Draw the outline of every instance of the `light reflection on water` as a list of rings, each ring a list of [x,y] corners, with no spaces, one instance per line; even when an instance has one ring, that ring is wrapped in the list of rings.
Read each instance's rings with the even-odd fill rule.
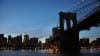
[[[0,51],[0,56],[77,56],[75,55],[80,56],[100,56],[100,49],[81,49],[80,51],[81,53],[77,55],[78,54],[72,54],[74,55],[70,54],[65,54],[67,55],[63,54],[52,53],[47,50],[41,50],[37,51],[29,50],[15,50],[17,51],[10,50],[6,50]]]

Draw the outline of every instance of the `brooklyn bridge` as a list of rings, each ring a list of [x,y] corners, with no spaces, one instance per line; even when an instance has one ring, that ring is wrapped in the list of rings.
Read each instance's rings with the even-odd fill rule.
[[[61,53],[78,53],[80,52],[80,48],[79,35],[80,31],[85,30],[90,30],[91,27],[98,27],[100,24],[100,0],[95,0],[79,8],[74,10],[75,6],[74,6],[70,9],[72,10],[64,11],[59,12],[59,26],[57,26],[57,27],[53,29],[53,37],[51,41],[50,40],[51,44],[55,44],[56,43],[58,47],[59,48]],[[77,16],[78,16],[82,14],[82,12],[85,13],[85,16],[83,16],[79,19],[81,20],[77,20]],[[76,4],[76,8],[78,5],[82,5],[80,4],[85,3],[85,0],[82,0],[80,3]]]

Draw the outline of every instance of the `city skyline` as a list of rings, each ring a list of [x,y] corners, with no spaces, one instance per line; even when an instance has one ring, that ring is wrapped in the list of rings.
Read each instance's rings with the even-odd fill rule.
[[[72,0],[74,1],[70,0],[41,0],[43,1],[39,0],[8,0],[10,1],[6,0],[1,0],[0,3],[0,19],[1,17],[0,24],[0,33],[3,33],[7,35],[12,34],[10,35],[15,35],[15,36],[19,34],[24,34],[22,33],[26,32],[31,36],[35,36],[41,38],[46,38],[50,35],[52,34],[52,28],[57,26],[59,23],[59,17],[58,13],[61,11],[65,10],[65,11],[71,7],[75,4],[81,0]],[[85,37],[96,36],[100,36],[100,27],[92,27],[90,31],[87,30],[83,31],[80,32],[80,37]],[[80,1],[84,1],[86,0],[82,0]],[[90,0],[92,1],[94,0]],[[90,2],[89,0],[88,2]],[[77,20],[79,20],[78,18]]]

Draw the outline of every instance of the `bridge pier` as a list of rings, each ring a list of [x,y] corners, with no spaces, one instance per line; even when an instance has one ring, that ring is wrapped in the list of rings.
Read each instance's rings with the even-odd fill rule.
[[[76,30],[69,29],[69,30],[63,32],[60,37],[61,38],[60,41],[60,52],[63,53],[79,53],[80,51],[79,38],[79,32]]]

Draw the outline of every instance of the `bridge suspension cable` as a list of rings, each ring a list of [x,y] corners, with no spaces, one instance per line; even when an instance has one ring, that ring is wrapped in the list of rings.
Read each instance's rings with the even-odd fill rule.
[[[80,22],[84,19],[92,14],[98,10],[100,10],[100,2],[96,4],[96,6],[95,4],[93,8],[88,8],[90,9],[88,10],[93,9],[90,11],[77,22]]]
[[[84,9],[85,8],[92,6],[99,2],[100,2],[100,0],[96,0],[92,1],[92,2],[87,4],[82,7],[79,8],[75,10],[72,10],[72,12],[77,12]],[[82,4],[81,2],[80,4],[76,6],[76,7]]]
[[[88,0],[82,0],[73,5],[71,8],[69,8],[69,10],[66,11],[63,11],[63,12],[67,12],[68,11],[68,12],[74,12],[74,13],[77,13],[77,16],[80,16],[80,15],[85,14],[85,16],[84,15],[81,17],[81,19],[78,20],[78,22],[82,21],[84,18],[95,12],[96,10],[100,9],[100,0],[93,0],[89,2]],[[82,4],[85,4],[84,6],[81,7]],[[76,7],[79,7],[79,8],[76,9]],[[87,2],[88,2],[88,3]],[[86,4],[87,3],[87,4]],[[79,6],[80,6],[80,7]]]
[[[77,13],[79,16],[81,14],[95,8],[96,6],[98,6],[98,4],[100,4],[100,0],[95,0],[81,7],[79,7],[80,5],[85,4],[86,2],[89,2],[87,0],[82,0],[73,5],[72,7],[67,10],[66,10],[64,12],[70,11],[69,12],[74,12]],[[77,8],[78,6],[79,8]],[[77,9],[76,8],[77,8]]]

